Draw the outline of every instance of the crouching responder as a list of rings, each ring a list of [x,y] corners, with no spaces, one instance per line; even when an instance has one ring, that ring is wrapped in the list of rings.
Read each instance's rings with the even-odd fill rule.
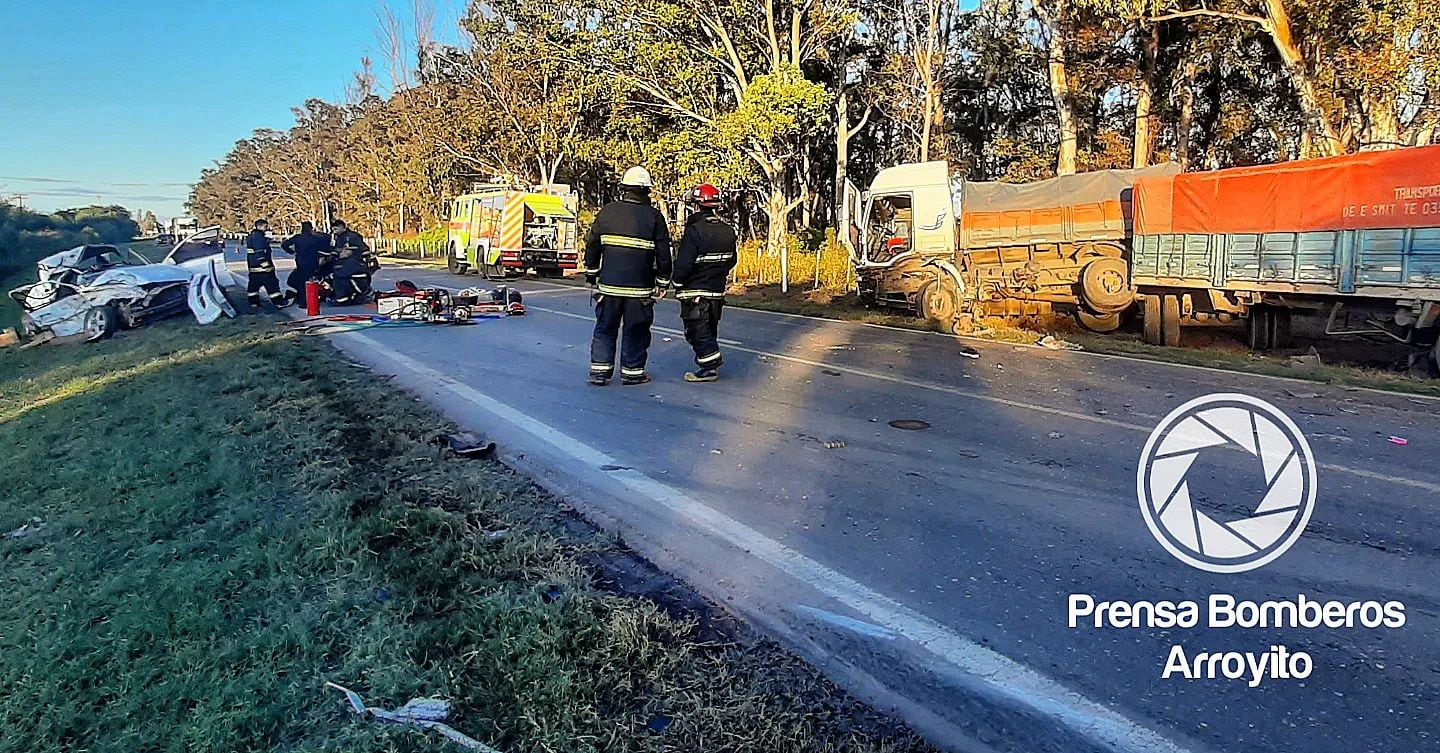
[[[710,382],[718,379],[718,369],[723,361],[718,342],[718,326],[724,305],[724,295],[729,275],[737,262],[737,237],[734,229],[719,216],[722,201],[720,191],[709,183],[698,185],[687,198],[697,209],[687,220],[674,263],[673,280],[677,293],[685,337],[694,352],[698,370],[684,374],[687,382]]]
[[[278,308],[286,306],[289,302],[280,285],[275,270],[270,242],[267,234],[268,222],[264,219],[259,219],[254,222],[252,231],[248,236],[246,242],[246,257],[248,277],[247,286],[247,300],[253,309],[261,304],[261,290],[267,291],[271,303]]]
[[[338,219],[333,221],[331,246],[334,250],[335,258],[333,270],[332,290],[335,305],[361,304],[368,301],[371,291],[371,278],[376,267],[368,246],[358,232],[349,229],[346,223]]]
[[[672,264],[669,233],[664,217],[650,203],[651,176],[646,169],[637,166],[625,171],[622,180],[622,198],[603,207],[597,215],[588,235],[584,255],[586,281],[596,289],[595,300],[596,320],[591,347],[589,384],[603,386],[613,377],[617,335],[622,332],[620,358],[622,385],[637,385],[651,381],[645,369],[651,338],[655,296],[662,297],[669,284]]]
[[[322,233],[315,232],[312,221],[303,221],[300,232],[281,243],[281,249],[295,258],[295,270],[287,277],[286,285],[292,292],[292,300],[303,300],[305,285],[308,281],[318,278],[320,271],[321,255],[329,246],[329,239]]]

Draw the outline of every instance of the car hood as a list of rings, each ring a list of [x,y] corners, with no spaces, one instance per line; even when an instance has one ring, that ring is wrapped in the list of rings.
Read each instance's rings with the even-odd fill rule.
[[[190,282],[193,272],[179,265],[153,264],[149,265],[117,268],[104,271],[91,282],[88,287],[112,284],[122,284],[143,286]]]

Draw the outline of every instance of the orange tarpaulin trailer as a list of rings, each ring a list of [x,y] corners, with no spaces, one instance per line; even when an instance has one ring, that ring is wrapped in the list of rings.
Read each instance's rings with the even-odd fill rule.
[[[1440,227],[1440,146],[1427,146],[1224,170],[1138,179],[1134,190],[1136,235],[1257,233]]]

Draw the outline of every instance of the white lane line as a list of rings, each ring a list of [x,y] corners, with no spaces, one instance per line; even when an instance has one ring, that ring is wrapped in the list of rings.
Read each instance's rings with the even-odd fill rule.
[[[901,385],[1014,408],[1124,429],[1147,434],[1154,428],[1098,416],[967,391],[951,386],[912,380],[888,374],[746,347],[739,343],[728,343],[732,349],[765,357],[813,367],[827,369]],[[1317,468],[1434,492],[1440,493],[1440,484],[1330,463],[1317,463]],[[590,318],[566,312],[532,306],[531,309],[588,320]]]
[[[589,315],[585,315],[534,306],[527,306],[527,310],[535,310],[576,319],[593,322],[595,317]],[[651,330],[684,337],[684,331],[675,329],[652,325]],[[741,341],[732,340],[724,338],[717,338],[717,342],[724,345],[732,346],[738,346],[742,345]]]
[[[743,304],[727,301],[727,307],[774,317],[828,322],[897,332],[915,336],[947,339],[1036,350],[1048,350],[1032,343],[1013,343],[972,336],[959,335],[867,322],[863,322],[806,314],[799,314],[749,307]],[[1273,380],[1313,386],[1337,386],[1323,382],[1279,375],[1245,372],[1201,365],[1180,363],[1119,354],[1100,353],[1083,351],[1067,351],[1077,356],[1122,361],[1155,366],[1200,371],[1229,376]],[[1344,385],[1343,389],[1367,392],[1405,398],[1413,398],[1433,402],[1440,402],[1440,396],[1403,392],[1372,387]],[[569,285],[532,281],[538,284],[564,288]]]
[[[606,474],[637,496],[663,506],[695,528],[755,557],[875,621],[879,625],[910,640],[987,685],[990,691],[1048,716],[1095,741],[1126,753],[1185,753],[1185,749],[1165,737],[992,650],[960,636],[942,624],[826,566],[671,487],[634,470],[625,468]],[[575,461],[593,468],[622,465],[617,459],[510,406],[392,349],[357,331],[348,335],[367,344],[376,354],[505,421]]]

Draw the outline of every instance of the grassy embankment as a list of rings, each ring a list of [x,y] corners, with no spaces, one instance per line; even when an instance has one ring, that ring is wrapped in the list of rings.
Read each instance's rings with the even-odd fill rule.
[[[918,741],[849,700],[804,664],[742,630],[671,583],[654,598],[618,593],[613,581],[638,566],[615,540],[594,531],[525,479],[495,462],[442,457],[428,441],[444,421],[368,372],[345,363],[321,340],[281,334],[263,318],[199,326],[179,318],[93,345],[0,350],[0,474],[5,480],[0,535],[38,518],[45,527],[23,538],[0,538],[0,688],[0,751],[73,750],[297,751],[458,750],[434,734],[358,720],[324,681],[346,684],[377,705],[396,707],[412,696],[442,696],[455,702],[454,727],[503,751],[917,750]]]

